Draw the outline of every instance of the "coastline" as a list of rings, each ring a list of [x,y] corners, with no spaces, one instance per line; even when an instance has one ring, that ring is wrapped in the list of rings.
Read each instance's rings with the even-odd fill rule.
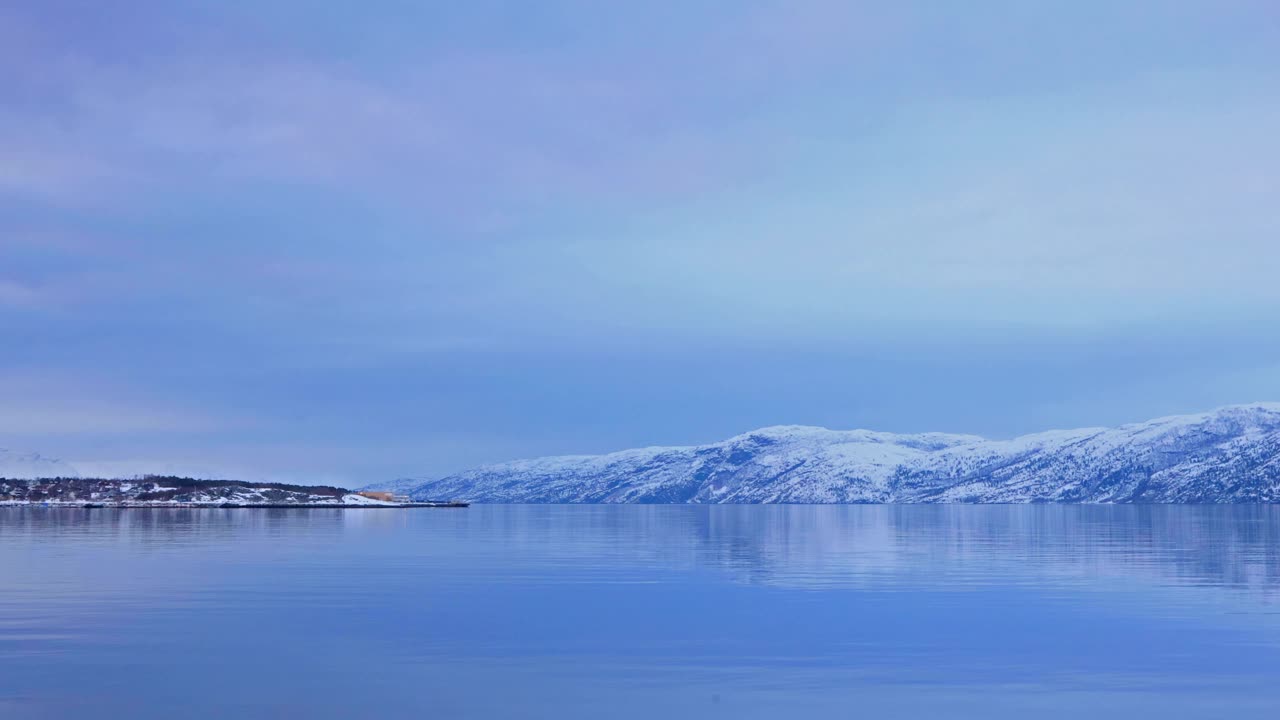
[[[57,502],[26,502],[0,501],[0,508],[18,507],[24,508],[73,509],[337,509],[341,510],[356,509],[405,509],[428,508],[468,508],[470,503],[458,501],[392,503],[316,503],[312,504],[294,503],[115,503],[80,502],[73,501]]]

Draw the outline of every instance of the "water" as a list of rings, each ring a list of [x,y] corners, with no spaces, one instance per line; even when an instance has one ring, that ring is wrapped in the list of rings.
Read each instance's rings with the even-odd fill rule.
[[[1280,507],[899,506],[895,507],[476,506],[465,510],[111,510],[0,509],[0,718],[708,718],[869,717],[881,718],[1135,718],[1273,718],[1280,712]]]

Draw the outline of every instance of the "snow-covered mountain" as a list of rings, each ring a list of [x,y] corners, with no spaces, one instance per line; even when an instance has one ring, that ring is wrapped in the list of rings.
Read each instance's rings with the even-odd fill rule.
[[[769,427],[708,446],[635,449],[598,456],[553,457],[492,465],[436,480],[401,480],[392,486],[418,500],[456,498],[479,502],[580,503],[986,503],[1079,502],[1104,503],[1211,503],[1280,502],[1280,403],[1228,407],[1198,415],[1168,417],[1119,427],[1046,432],[1007,440],[988,440],[977,436],[942,434],[900,435],[862,430],[838,431],[802,426]]]
[[[64,477],[78,477],[77,471],[70,465],[60,460],[43,456],[36,453],[21,453],[0,447],[0,478],[25,479]]]

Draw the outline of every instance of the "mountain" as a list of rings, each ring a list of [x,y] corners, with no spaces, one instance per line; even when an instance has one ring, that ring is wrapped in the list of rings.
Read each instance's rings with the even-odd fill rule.
[[[1280,502],[1280,403],[1228,407],[1204,414],[1169,417],[1117,427],[1045,432],[1007,440],[937,433],[902,435],[862,430],[839,431],[799,426],[770,427],[704,446],[637,449],[597,456],[570,456],[518,461],[483,467],[436,480],[400,480],[391,486],[415,499],[463,498],[474,502],[559,503],[1225,503]]]
[[[21,479],[27,479],[61,477],[78,477],[77,471],[71,466],[63,461],[52,458],[45,457],[36,453],[21,453],[0,447],[0,478]]]

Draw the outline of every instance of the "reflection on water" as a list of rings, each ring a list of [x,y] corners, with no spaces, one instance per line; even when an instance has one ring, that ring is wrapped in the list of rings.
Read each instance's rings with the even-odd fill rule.
[[[1280,508],[1264,506],[476,506],[466,510],[105,510],[0,508],[0,717],[225,717],[420,717],[425,711],[451,717],[711,717],[848,716],[850,706],[878,716],[986,717],[1163,714],[1173,717],[1267,717],[1280,701],[1272,679],[1280,669]]]

